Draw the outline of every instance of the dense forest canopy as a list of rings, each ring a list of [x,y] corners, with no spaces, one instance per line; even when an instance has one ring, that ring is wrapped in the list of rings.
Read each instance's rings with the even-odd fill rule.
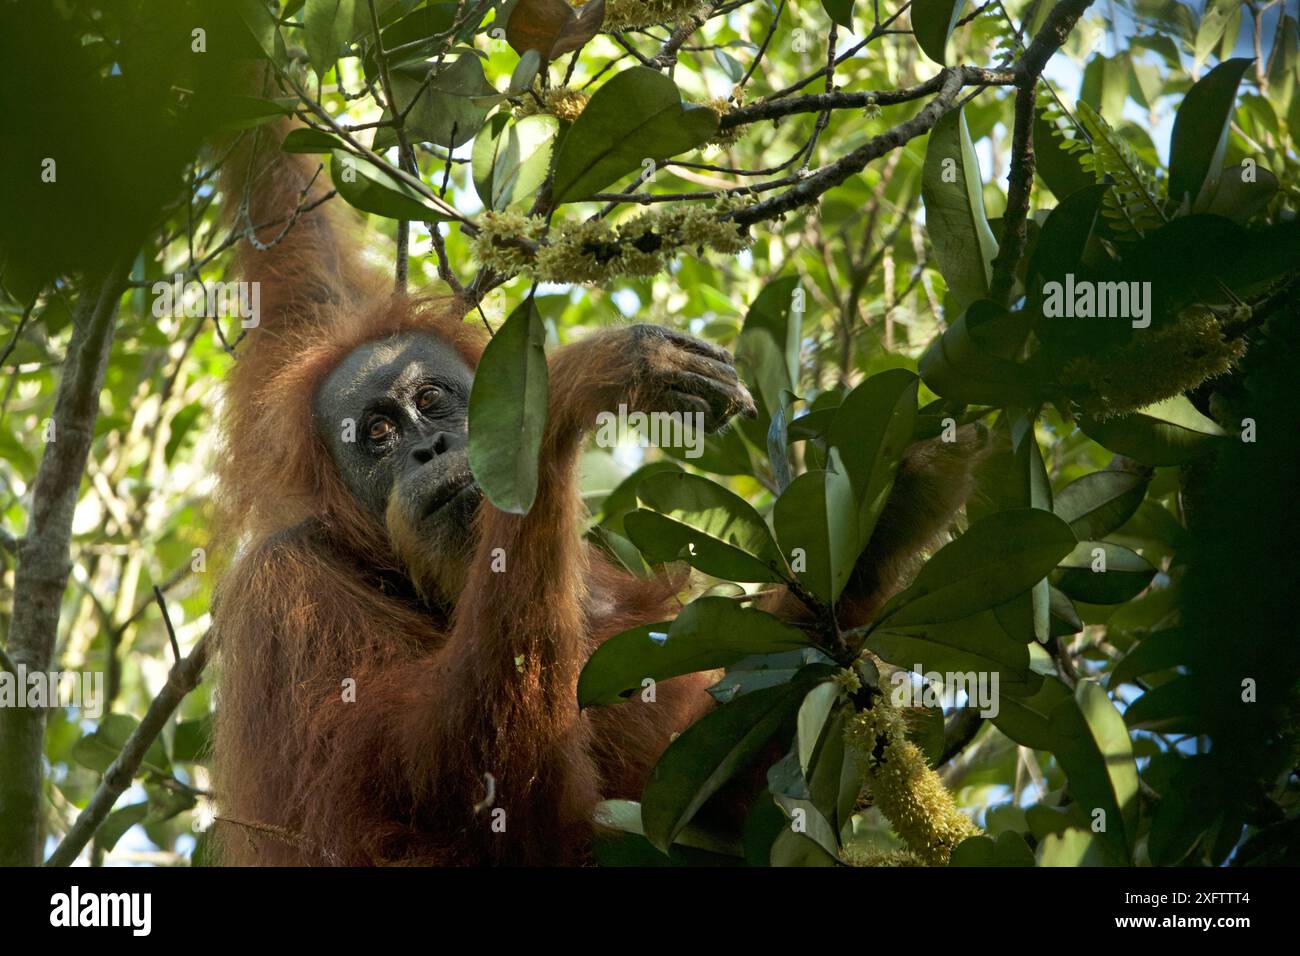
[[[546,384],[530,364],[530,342],[565,343],[608,325],[649,321],[688,331],[733,351],[760,413],[690,449],[595,442],[582,461],[590,540],[634,572],[676,560],[699,572],[679,619],[619,637],[592,658],[577,688],[582,706],[616,706],[647,679],[724,666],[713,715],[675,741],[643,799],[602,808],[616,831],[597,851],[602,863],[916,864],[950,861],[917,850],[941,830],[957,843],[952,865],[1207,865],[1299,862],[1300,653],[1292,608],[1297,398],[1290,374],[1300,345],[1300,30],[1296,0],[588,0],[241,0],[0,2],[0,367],[0,692],[22,671],[88,674],[87,706],[0,706],[0,862],[204,863],[205,834],[222,812],[209,793],[211,682],[203,679],[212,609],[211,475],[222,379],[238,359],[256,295],[235,285],[233,248],[257,222],[217,182],[239,145],[292,118],[285,149],[317,157],[334,202],[367,217],[366,250],[408,291],[458,296],[495,335],[475,383],[469,450],[479,484],[497,507],[524,512],[532,501]],[[855,560],[869,542],[904,447],[976,425],[990,449],[954,535],[867,627],[841,632],[832,613]],[[715,833],[692,822],[697,807],[775,734],[787,749],[740,834]],[[779,626],[744,598],[765,583],[788,583],[806,604],[807,627]],[[980,677],[956,694],[926,694],[920,675]],[[907,687],[909,706],[888,712],[869,703]],[[905,756],[886,774],[870,757],[881,746]]]

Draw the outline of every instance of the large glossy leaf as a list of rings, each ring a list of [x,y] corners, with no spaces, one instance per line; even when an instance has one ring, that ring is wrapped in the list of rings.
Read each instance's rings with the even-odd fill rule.
[[[497,91],[487,82],[480,57],[464,53],[439,68],[431,80],[427,78],[429,65],[423,63],[391,70],[391,78],[398,107],[406,116],[406,128],[410,139],[452,148],[468,143],[482,127]],[[391,147],[397,142],[395,130],[384,126],[375,136],[375,149]]]
[[[1063,682],[1054,677],[1047,677],[1033,695],[1025,697],[1009,697],[1001,699],[998,715],[991,719],[997,728],[1016,743],[1038,750],[1050,751],[1054,749],[1054,739],[1051,718],[1052,711],[1062,702],[1071,698],[1071,692]]]
[[[364,5],[368,0],[306,0],[303,15],[303,36],[309,59],[318,74],[323,75],[331,68],[345,44],[351,40],[353,22],[358,2]]]
[[[948,864],[953,867],[1031,867],[1035,865],[1034,855],[1021,835],[1013,831],[1003,831],[995,840],[987,836],[977,836],[966,839],[954,849]]]
[[[1113,862],[1106,854],[1103,843],[1099,835],[1078,827],[1066,827],[1059,832],[1047,835],[1039,845],[1036,854],[1036,862],[1039,867],[1085,867],[1104,866]]]
[[[1106,541],[1081,541],[1052,575],[1053,584],[1071,599],[1094,604],[1120,604],[1133,598],[1148,586],[1157,569],[1137,553],[1127,548]],[[1105,559],[1098,558],[1095,552],[1100,549]],[[1093,570],[1102,566],[1103,559],[1105,570]]]
[[[1026,508],[996,512],[974,523],[964,534],[938,551],[924,566],[913,584],[882,608],[880,625],[892,628],[956,620],[1005,603],[1043,579],[1074,546],[1076,539],[1062,519],[1042,509]]]
[[[627,513],[638,508],[636,490],[642,481],[654,474],[665,471],[677,471],[681,469],[672,462],[659,460],[649,463],[640,467],[626,477],[601,502],[599,519],[601,524],[613,532],[622,536],[626,536],[623,526],[623,519]]]
[[[838,451],[833,449],[827,470],[806,472],[794,480],[778,499],[774,507],[773,517],[777,538],[787,559],[796,570],[802,583],[826,604],[834,604],[847,583],[861,549],[857,531],[857,510],[851,485]],[[802,552],[804,571],[799,571],[795,556],[796,549]]]
[[[276,19],[265,4],[257,0],[237,0],[236,5],[240,18],[245,24],[257,47],[267,58],[277,62],[282,58],[284,51],[284,44]]]
[[[1032,302],[1040,302],[1043,296],[1043,287],[1049,282],[1064,282],[1066,274],[1081,272],[1085,253],[1105,194],[1111,187],[1105,184],[1094,184],[1083,187],[1061,201],[1048,215],[1029,266],[1029,297]]]
[[[1199,735],[1208,730],[1204,714],[1207,691],[1206,682],[1195,676],[1178,676],[1143,693],[1125,710],[1124,721],[1130,727],[1161,733]]]
[[[834,413],[827,435],[827,443],[838,451],[850,479],[857,504],[857,545],[859,552],[868,543],[893,486],[898,465],[911,440],[916,418],[917,395],[919,383],[916,375],[904,369],[892,369],[872,376],[853,389]]]
[[[949,38],[960,16],[965,0],[913,0],[911,7],[911,17],[913,32],[918,44],[929,58],[942,65],[947,65],[945,49]]]
[[[473,181],[478,195],[488,209],[503,210],[516,203],[531,202],[546,177],[555,138],[559,130],[559,121],[546,113],[528,116],[516,121],[507,113],[497,113],[475,139],[472,156]]]
[[[647,158],[657,163],[703,144],[717,133],[717,114],[707,107],[683,104],[677,87],[666,75],[645,67],[635,67],[619,73],[597,90],[558,146],[552,192],[555,203],[578,201],[600,191],[641,166]]]
[[[1109,450],[1153,466],[1180,465],[1206,452],[1226,434],[1215,422],[1201,414],[1186,397],[1181,395],[1143,408],[1136,412],[1102,421],[1086,417],[1080,420],[1080,428],[1092,439]]]
[[[638,510],[625,515],[624,526],[629,536],[651,563],[684,560],[703,572],[734,581],[773,582],[781,580],[780,570],[785,564],[778,547],[761,516],[748,503],[724,487],[703,477],[678,472],[654,474],[639,486],[638,495],[653,511]]]
[[[1080,682],[1071,698],[1059,703],[1052,711],[1050,720],[1054,754],[1066,772],[1071,793],[1092,823],[1094,811],[1103,811],[1105,828],[1099,838],[1116,862],[1128,862],[1137,836],[1138,776],[1131,743],[1123,718],[1100,686],[1087,680]]]
[[[981,299],[972,303],[942,334],[932,341],[918,361],[918,371],[925,384],[937,394],[956,402],[984,404],[1034,406],[1040,399],[1044,387],[1033,369],[999,354],[991,347],[994,340],[1002,339],[1006,330],[1022,329],[1027,332],[1027,322],[1023,313],[1006,311],[989,300]]]
[[[601,644],[585,665],[578,680],[579,707],[601,704],[614,704],[627,699],[642,687],[644,679],[664,680],[678,675],[728,666],[750,655],[775,653],[810,646],[807,636],[801,631],[760,610],[746,607],[726,597],[700,597],[685,607],[674,621],[647,625],[621,633]]]
[[[531,508],[538,488],[538,464],[549,393],[548,370],[544,350],[545,326],[531,297],[513,311],[486,347],[476,370],[469,403],[469,462],[476,480],[491,503],[504,512],[524,514]]]
[[[1038,681],[1030,672],[1030,657],[1028,648],[1024,641],[1010,638],[990,609],[959,620],[910,626],[885,626],[872,632],[867,643],[868,649],[889,663],[923,673],[999,673],[1000,691],[1008,691],[1021,696],[1037,687]]]
[[[422,221],[446,220],[441,209],[408,184],[398,179],[384,167],[336,148],[331,155],[331,178],[340,196],[355,208],[389,218]]]
[[[963,111],[959,108],[944,115],[930,132],[922,176],[922,197],[925,205],[926,227],[933,248],[935,260],[957,309],[961,310],[988,294],[992,262],[997,253],[998,245],[989,226],[983,202],[983,182]]]
[[[1098,540],[1122,526],[1136,511],[1143,501],[1151,475],[1127,470],[1112,469],[1084,475],[1070,483],[1056,493],[1053,508],[1056,514],[1069,524],[1071,529],[1080,540]]]
[[[1202,204],[1207,214],[1221,216],[1243,224],[1264,210],[1279,188],[1279,180],[1270,170],[1257,165],[1250,169],[1242,163],[1228,163],[1221,170],[1212,194],[1205,197]]]
[[[647,840],[664,852],[704,803],[738,771],[752,761],[777,729],[793,717],[811,686],[828,679],[833,669],[822,664],[803,669],[789,684],[748,693],[711,712],[680,735],[668,748],[652,773],[642,796],[642,819]]]
[[[346,150],[346,145],[342,139],[330,133],[308,127],[301,127],[288,131],[281,144],[281,149],[286,152],[295,153],[329,153],[336,149]]]
[[[1135,645],[1113,669],[1109,675],[1108,686],[1114,689],[1123,683],[1153,672],[1171,669],[1187,661],[1187,646],[1184,632],[1178,628],[1167,628],[1148,635]]]
[[[1227,141],[1228,127],[1235,105],[1237,89],[1243,75],[1253,61],[1249,58],[1234,58],[1218,65],[1198,81],[1188,92],[1179,108],[1175,119],[1170,146],[1169,175],[1169,196],[1176,204],[1194,206],[1204,187],[1213,192],[1222,164]]]

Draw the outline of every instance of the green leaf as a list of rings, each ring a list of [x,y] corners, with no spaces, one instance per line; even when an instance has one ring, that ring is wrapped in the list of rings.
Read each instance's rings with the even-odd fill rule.
[[[1035,865],[1034,855],[1021,835],[1013,831],[1003,831],[995,840],[987,836],[977,836],[966,839],[955,848],[950,857],[949,867],[1031,867]]]
[[[1176,676],[1176,677],[1144,693],[1131,703],[1125,711],[1124,720],[1128,727],[1160,733],[1200,735],[1208,730],[1204,714],[1207,693],[1206,682],[1195,676]]]
[[[1039,402],[1044,387],[1039,377],[1030,367],[997,354],[986,344],[1001,338],[1008,329],[1028,328],[1024,313],[1005,310],[990,300],[980,299],[971,304],[941,335],[932,341],[918,361],[918,370],[923,382],[937,394],[956,403],[1033,406]]]
[[[1064,701],[1071,699],[1071,692],[1063,682],[1054,677],[1047,677],[1034,695],[1023,697],[1004,697],[999,702],[999,712],[992,720],[995,726],[1010,739],[1021,745],[1037,750],[1049,751],[1054,750],[1054,731],[1050,721],[1053,710]]]
[[[238,131],[255,128],[279,117],[291,115],[298,102],[296,96],[271,99],[240,95],[196,95],[192,108],[196,115],[202,115],[205,122],[215,129],[226,131]]]
[[[1240,0],[1206,0],[1204,12],[1195,36],[1193,69],[1198,73],[1208,57],[1218,44],[1234,14],[1239,14],[1242,6]]]
[[[915,374],[904,369],[891,369],[868,378],[851,391],[837,408],[826,435],[827,443],[839,452],[852,485],[857,507],[857,549],[859,554],[870,540],[893,486],[899,462],[910,443],[916,420],[919,380]]]
[[[714,59],[733,84],[738,82],[744,77],[745,69],[743,65],[727,52],[720,47],[714,50]]]
[[[593,816],[599,825],[626,833],[644,836],[644,830],[641,821],[641,804],[635,801],[623,800],[605,800],[596,806]],[[728,856],[740,856],[743,851],[735,840],[723,837],[702,827],[688,825],[678,834],[673,847],[686,847]]]
[[[1035,159],[1035,172],[1039,174],[1053,194],[1062,202],[1079,190],[1095,184],[1095,178],[1084,169],[1079,160],[1077,151],[1067,146],[1067,133],[1063,132],[1055,120],[1040,107],[1035,113],[1033,136]]]
[[[212,722],[210,714],[199,719],[178,722],[175,729],[172,748],[173,759],[179,762],[196,762],[207,758],[211,748]]]
[[[1210,450],[1226,433],[1215,422],[1201,414],[1185,396],[1179,395],[1129,414],[1102,421],[1087,417],[1080,420],[1080,427],[1086,435],[1109,450],[1153,466],[1181,465]]]
[[[1108,678],[1108,687],[1117,688],[1123,683],[1131,681],[1146,674],[1170,669],[1186,663],[1188,651],[1184,633],[1180,628],[1167,628],[1144,636],[1114,667]]]
[[[170,433],[164,451],[164,460],[166,464],[170,465],[186,436],[190,432],[204,410],[202,405],[196,402],[181,408],[170,422]]]
[[[767,452],[778,492],[784,492],[792,482],[793,477],[789,454],[789,444],[788,423],[791,406],[798,399],[788,390],[782,390],[781,400],[772,415],[767,432]]]
[[[111,852],[123,835],[133,826],[143,821],[149,813],[149,804],[147,800],[114,810],[104,821],[95,834],[97,843],[106,853]]]
[[[834,668],[816,664],[803,670],[787,685],[750,692],[707,714],[678,737],[663,754],[643,792],[642,819],[647,839],[664,853],[704,803],[736,773],[755,758],[772,735],[796,713],[810,687],[827,679]]]
[[[311,63],[319,76],[324,76],[334,64],[341,50],[350,41],[357,0],[306,0],[303,16],[303,29],[304,43]]]
[[[827,664],[832,663],[831,659],[815,647],[807,647],[801,650],[750,656],[727,668],[726,675],[707,691],[718,702],[724,704],[753,691],[787,683],[804,665],[820,663]]]
[[[1067,274],[1083,272],[1084,256],[1094,229],[1105,195],[1111,187],[1105,184],[1093,184],[1078,190],[1060,202],[1049,214],[1044,224],[1028,270],[1030,298],[1034,303],[1041,303],[1044,286],[1050,282],[1064,282]]]
[[[351,205],[360,210],[389,218],[422,221],[446,220],[447,216],[433,203],[407,183],[398,179],[388,171],[367,159],[337,149],[332,151],[331,178],[340,196]]]
[[[1118,232],[1141,235],[1162,225],[1165,221],[1158,199],[1158,188],[1151,174],[1138,157],[1130,144],[1113,130],[1103,117],[1081,99],[1077,105],[1077,117],[1092,143],[1092,166],[1099,184],[1108,177],[1114,182],[1104,198],[1104,213]]]
[[[472,53],[463,53],[444,66],[426,83],[429,66],[423,63],[392,70],[391,77],[399,112],[406,112],[406,127],[411,139],[450,148],[458,147],[470,141],[482,127],[498,91],[487,82],[480,58]],[[397,143],[396,131],[391,126],[379,129],[374,142],[374,149],[387,148]],[[385,119],[391,118],[391,111],[385,111]]]
[[[887,662],[903,668],[914,669],[920,664],[920,673],[999,673],[999,689],[1025,696],[1039,681],[1031,674],[1029,649],[1023,641],[1009,637],[992,611],[983,611],[956,621],[896,627],[888,624],[873,631],[867,641],[867,648]]]
[[[454,24],[459,7],[457,0],[444,0],[438,3],[431,0],[381,30],[383,48],[387,51],[403,50],[399,53],[389,55],[389,69],[427,61],[447,49],[449,40],[441,35],[448,32]],[[374,44],[368,43],[363,63],[366,75],[375,81],[379,80]],[[365,7],[366,0],[360,0],[360,7]]]
[[[1104,831],[1097,836],[1117,862],[1129,862],[1137,835],[1138,795],[1138,775],[1128,731],[1123,718],[1100,686],[1091,681],[1080,681],[1072,698],[1061,702],[1052,710],[1050,720],[1054,753],[1067,775],[1071,793],[1092,825],[1097,809],[1104,813]]]
[[[138,721],[130,715],[113,713],[105,716],[93,732],[83,737],[72,748],[72,758],[79,764],[103,774],[120,754],[128,739],[138,726]],[[143,770],[165,773],[170,773],[170,766],[161,739],[155,739],[147,751],[141,766]]]
[[[1080,542],[1052,575],[1052,583],[1071,599],[1093,604],[1121,604],[1133,598],[1148,586],[1157,570],[1136,552],[1110,542],[1085,540]],[[1104,555],[1104,571],[1092,569],[1101,560],[1094,553],[1098,548]]]
[[[1204,189],[1214,191],[1226,148],[1229,124],[1234,108],[1238,86],[1243,75],[1253,61],[1249,58],[1234,58],[1218,65],[1193,85],[1178,108],[1171,137],[1169,167],[1169,197],[1176,205],[1195,206]]]
[[[1067,827],[1060,832],[1048,834],[1039,845],[1036,856],[1038,867],[1083,867],[1104,866],[1110,862],[1105,854],[1104,845],[1099,835],[1077,827]]]
[[[1028,508],[995,512],[972,524],[965,533],[939,550],[924,566],[913,584],[883,607],[878,623],[892,628],[957,620],[1004,603],[1037,584],[1075,547],[1076,539],[1062,519],[1042,509]]]
[[[494,210],[503,210],[514,204],[532,200],[546,178],[554,141],[559,129],[559,119],[547,114],[530,115],[514,122],[509,113],[497,113],[475,140],[472,155],[472,169],[475,188],[485,207]]]
[[[346,145],[343,140],[332,134],[309,127],[300,127],[292,130],[286,135],[281,145],[282,151],[290,153],[327,153],[337,150],[346,150]]]
[[[580,673],[577,690],[579,707],[619,703],[637,693],[646,677],[659,681],[684,674],[728,666],[750,655],[774,653],[810,646],[808,637],[801,631],[760,610],[745,607],[726,597],[700,597],[685,607],[675,620],[642,626],[617,635],[600,644]]]
[[[277,23],[266,4],[258,0],[237,0],[238,12],[258,48],[269,59],[277,61],[281,58],[284,51],[282,38],[279,32]]]
[[[666,472],[651,476],[638,487],[638,496],[653,509],[630,512],[623,520],[628,535],[651,563],[685,560],[700,571],[732,581],[753,582],[776,582],[782,580],[780,570],[786,565],[778,547],[762,518],[745,500],[707,478],[679,472]]]
[[[474,377],[469,404],[469,462],[476,481],[493,505],[504,512],[527,514],[538,490],[538,463],[549,395],[548,371],[544,349],[545,327],[532,296],[513,311],[485,348]]]
[[[848,581],[861,548],[857,532],[857,510],[851,484],[837,449],[832,449],[828,470],[806,472],[795,479],[776,501],[773,512],[774,527],[782,549],[801,580],[819,599],[828,604],[834,604]],[[802,551],[803,571],[797,571],[800,563],[796,558],[796,548]]]
[[[941,65],[946,65],[946,44],[959,19],[965,0],[912,0],[911,17],[914,34],[918,44],[928,57]]]
[[[855,0],[822,0],[823,8],[834,23],[851,30],[853,26],[852,14]]]
[[[666,471],[681,471],[679,467],[672,462],[663,460],[649,463],[638,468],[621,481],[605,498],[601,505],[599,520],[600,524],[617,534],[626,537],[623,520],[627,513],[637,508],[636,490],[642,481],[654,474]]]
[[[944,115],[930,132],[922,175],[922,197],[925,205],[926,229],[932,243],[935,260],[958,310],[963,310],[976,300],[987,296],[991,277],[991,264],[998,251],[998,245],[989,226],[984,207],[982,178],[962,107]]]
[[[555,203],[578,201],[598,192],[641,166],[647,158],[657,163],[702,145],[717,133],[718,115],[705,106],[683,105],[677,86],[666,75],[645,67],[634,67],[618,74],[598,89],[558,146],[552,192]]]
[[[1276,176],[1269,170],[1257,165],[1247,172],[1248,167],[1242,163],[1227,163],[1222,169],[1212,195],[1204,204],[1205,212],[1210,215],[1223,216],[1243,225],[1257,214],[1265,210],[1269,202],[1279,189],[1279,182]]]
[[[1118,529],[1135,513],[1145,497],[1151,474],[1115,469],[1086,474],[1072,482],[1056,493],[1053,511],[1069,524],[1072,532],[1081,540],[1097,540]]]

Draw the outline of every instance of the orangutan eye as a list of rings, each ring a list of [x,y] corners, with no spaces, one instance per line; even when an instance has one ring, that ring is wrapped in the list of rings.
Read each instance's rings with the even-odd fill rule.
[[[435,386],[430,386],[419,391],[415,398],[415,404],[417,409],[421,412],[427,412],[435,406],[441,398],[443,393],[441,389]]]
[[[395,424],[389,419],[382,416],[377,416],[371,419],[367,427],[367,435],[370,440],[378,442],[386,440],[395,430]]]

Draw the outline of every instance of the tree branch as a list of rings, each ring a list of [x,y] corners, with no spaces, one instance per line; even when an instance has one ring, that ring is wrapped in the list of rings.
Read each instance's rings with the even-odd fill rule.
[[[819,169],[779,196],[731,213],[728,217],[742,227],[774,218],[801,206],[814,202],[823,194],[862,170],[871,161],[929,131],[945,113],[954,107],[954,100],[965,84],[968,67],[944,69],[936,78],[939,82],[939,93],[912,118],[881,134],[834,162]]]
[[[105,773],[97,790],[47,862],[47,866],[67,866],[72,864],[110,813],[117,799],[130,786],[147,752],[185,696],[197,686],[208,659],[210,631],[201,637],[188,656],[178,661],[170,671],[167,682],[151,703],[145,715]]]
[[[86,281],[58,388],[53,415],[56,432],[46,445],[34,482],[28,533],[20,540],[8,648],[11,659],[31,671],[47,671],[52,663],[62,599],[70,572],[70,542],[73,516],[93,437],[101,388],[113,338],[115,316],[132,258],[124,258],[111,266],[107,273]],[[42,708],[11,707],[0,709],[0,820],[0,865],[32,865],[37,862],[41,809],[41,765],[46,714]]]
[[[1061,0],[1049,14],[1046,21],[1014,67],[1017,88],[1011,160],[1008,181],[1007,207],[1003,219],[1003,232],[998,253],[994,260],[990,297],[1002,305],[1008,305],[1014,283],[1015,271],[1024,252],[1027,234],[1027,218],[1031,195],[1035,162],[1033,135],[1037,83],[1049,59],[1065,41],[1081,15],[1091,4],[1093,0]]]

